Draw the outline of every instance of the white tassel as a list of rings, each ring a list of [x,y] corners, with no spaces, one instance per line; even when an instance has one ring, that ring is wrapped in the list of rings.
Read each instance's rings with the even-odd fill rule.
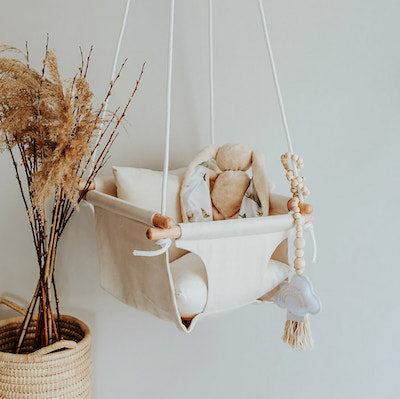
[[[309,350],[313,348],[313,341],[310,326],[310,319],[308,314],[304,317],[303,321],[295,320],[290,319],[295,318],[288,314],[288,319],[286,322],[283,337],[282,335],[282,340],[293,348],[299,350]]]

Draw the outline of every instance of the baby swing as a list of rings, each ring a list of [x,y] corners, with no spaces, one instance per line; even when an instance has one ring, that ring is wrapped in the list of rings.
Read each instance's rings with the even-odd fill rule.
[[[167,96],[167,113],[161,203],[161,220],[165,228],[159,228],[160,224],[155,222],[160,216],[157,210],[149,210],[116,197],[115,183],[108,180],[96,180],[96,188],[87,194],[87,201],[94,206],[100,267],[101,284],[104,289],[122,302],[163,319],[175,322],[179,329],[190,333],[198,320],[208,315],[258,302],[274,302],[279,306],[287,309],[288,318],[284,339],[292,346],[302,350],[312,346],[311,338],[308,328],[308,314],[317,314],[320,309],[320,302],[313,290],[310,280],[302,274],[304,267],[302,230],[307,227],[313,240],[314,260],[316,255],[312,223],[305,223],[299,207],[306,190],[298,173],[302,166],[302,161],[294,154],[285,114],[272,52],[262,0],[258,0],[259,9],[289,150],[282,158],[293,196],[292,207],[293,212],[288,212],[287,197],[271,194],[270,216],[192,223],[185,221],[176,225],[166,217],[167,187],[169,168],[169,151],[170,141],[172,62],[174,33],[175,0],[171,0]],[[178,305],[182,292],[177,292],[179,273],[189,270],[193,272],[202,269],[207,289],[203,308],[190,318],[182,317],[182,310]],[[210,96],[211,146],[214,142],[213,48],[212,15],[212,0],[209,1]],[[288,250],[288,237],[295,234],[296,253],[295,267],[297,274],[288,281],[290,274]],[[115,71],[130,4],[127,0],[126,7],[113,67],[112,79]],[[268,269],[268,284],[262,281]],[[199,291],[194,289],[190,295],[199,296]]]

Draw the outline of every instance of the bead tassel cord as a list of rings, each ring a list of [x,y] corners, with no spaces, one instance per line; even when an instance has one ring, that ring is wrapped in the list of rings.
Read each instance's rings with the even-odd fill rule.
[[[296,237],[294,241],[295,253],[294,267],[297,274],[300,275],[304,272],[306,264],[304,257],[304,253],[305,241],[303,237],[303,224],[299,204],[300,206],[300,196],[307,198],[310,193],[309,189],[304,185],[305,177],[300,175],[296,176],[295,172],[292,166],[294,162],[299,172],[304,166],[303,159],[298,156],[298,155],[287,152],[281,156],[281,162],[286,171],[286,178],[291,184],[292,199],[290,204],[293,212],[293,216],[296,229]]]

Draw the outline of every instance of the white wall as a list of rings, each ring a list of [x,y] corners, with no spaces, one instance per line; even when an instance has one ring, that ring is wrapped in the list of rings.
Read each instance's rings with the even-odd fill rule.
[[[308,353],[296,353],[279,341],[286,315],[274,306],[251,306],[201,323],[191,336],[182,335],[174,326],[123,305],[100,289],[93,219],[87,207],[75,216],[63,240],[56,267],[63,311],[81,318],[91,326],[94,337],[94,381],[96,398],[184,399],[309,398],[399,398],[399,278],[398,211],[396,205],[399,195],[398,161],[400,106],[399,2],[395,0],[265,0],[284,98],[297,152],[303,155],[317,220],[316,227],[319,245],[319,264],[307,267],[325,307],[323,313],[312,320],[316,349]],[[278,158],[286,149],[255,0],[217,0],[215,5],[216,133],[218,142],[244,142],[265,152],[270,176],[279,191],[288,193]],[[78,45],[95,47],[90,77],[93,90],[100,99],[107,83],[125,0],[102,0],[38,1],[16,0],[1,2],[0,41],[23,48],[25,39],[30,43],[32,62],[39,66],[46,31],[51,35],[51,47],[55,48],[65,77],[71,76],[79,60]],[[162,164],[162,138],[165,116],[165,85],[169,2],[165,0],[134,0],[122,49],[129,62],[112,104],[123,104],[144,59],[148,63],[140,92],[129,115],[129,135],[122,133],[114,149],[112,164],[160,168]],[[208,141],[208,120],[207,1],[177,0],[172,133],[172,166],[182,166]],[[0,156],[0,255],[0,294],[26,303],[35,288],[36,268],[29,232],[8,155]],[[1,319],[12,313],[1,310]]]

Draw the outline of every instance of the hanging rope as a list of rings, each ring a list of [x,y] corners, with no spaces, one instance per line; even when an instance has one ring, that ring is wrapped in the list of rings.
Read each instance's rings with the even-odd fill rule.
[[[210,139],[211,145],[215,145],[215,126],[214,103],[214,71],[213,48],[213,0],[209,0],[209,62],[210,96]]]
[[[285,111],[281,92],[275,63],[271,45],[270,40],[266,18],[263,4],[262,0],[258,0],[259,8],[262,22],[263,26],[264,34],[269,56],[269,58],[273,74],[274,82],[279,103],[281,115],[285,131],[285,134],[288,147],[290,153],[294,154],[293,147]]]
[[[161,192],[161,213],[164,217],[166,215],[167,189],[169,166],[170,139],[171,121],[171,100],[172,78],[173,49],[174,39],[174,29],[175,7],[175,0],[171,0],[170,9],[169,45],[168,61],[167,82],[166,116],[165,145],[162,185]],[[140,256],[151,257],[158,256],[167,252],[172,242],[170,239],[163,239],[155,242],[161,248],[157,250],[144,251],[134,250],[133,253],[134,256]]]
[[[127,18],[129,11],[131,0],[127,0],[123,20],[121,27],[118,41],[117,46],[115,53],[113,65],[111,74],[110,79],[111,83],[113,81],[115,76],[117,64],[118,62],[121,45],[125,30]],[[108,109],[108,107],[110,96],[109,96],[106,101],[100,118],[104,119],[105,116]],[[91,163],[91,168],[90,173],[92,172],[94,159],[96,159],[97,149],[97,147],[92,156]],[[104,126],[104,121],[99,128],[100,132]],[[99,138],[95,144],[97,146]]]
[[[172,76],[173,49],[174,35],[174,28],[175,6],[175,0],[171,0],[170,11],[170,18],[169,41],[168,71],[167,78],[167,91],[166,114],[166,121],[165,144],[164,162],[163,171],[162,191],[161,210],[161,214],[165,217],[166,211],[166,198],[168,177],[169,163],[170,141],[171,117],[171,98]]]
[[[284,106],[279,82],[276,68],[271,44],[269,34],[264,8],[262,0],[258,0],[259,9],[266,43],[270,62],[273,74],[273,78],[278,99],[282,121],[284,126],[285,135],[289,151],[290,154],[294,154],[293,146],[290,134],[285,110]],[[307,228],[310,233],[313,245],[313,257],[312,261],[315,262],[316,260],[317,252],[315,236],[312,224],[308,224]],[[295,176],[298,177],[298,170],[295,162],[292,162],[293,170]],[[300,201],[303,202],[304,200],[302,193],[300,191],[299,196]]]
[[[112,81],[114,79],[120,51],[121,45],[123,38],[125,30],[127,18],[130,6],[131,0],[127,0],[125,10],[123,21],[123,22],[121,26],[120,33],[116,50],[114,60],[111,76],[110,80]],[[108,103],[109,98],[108,97],[105,107],[105,111],[102,113],[105,113],[107,109]]]

